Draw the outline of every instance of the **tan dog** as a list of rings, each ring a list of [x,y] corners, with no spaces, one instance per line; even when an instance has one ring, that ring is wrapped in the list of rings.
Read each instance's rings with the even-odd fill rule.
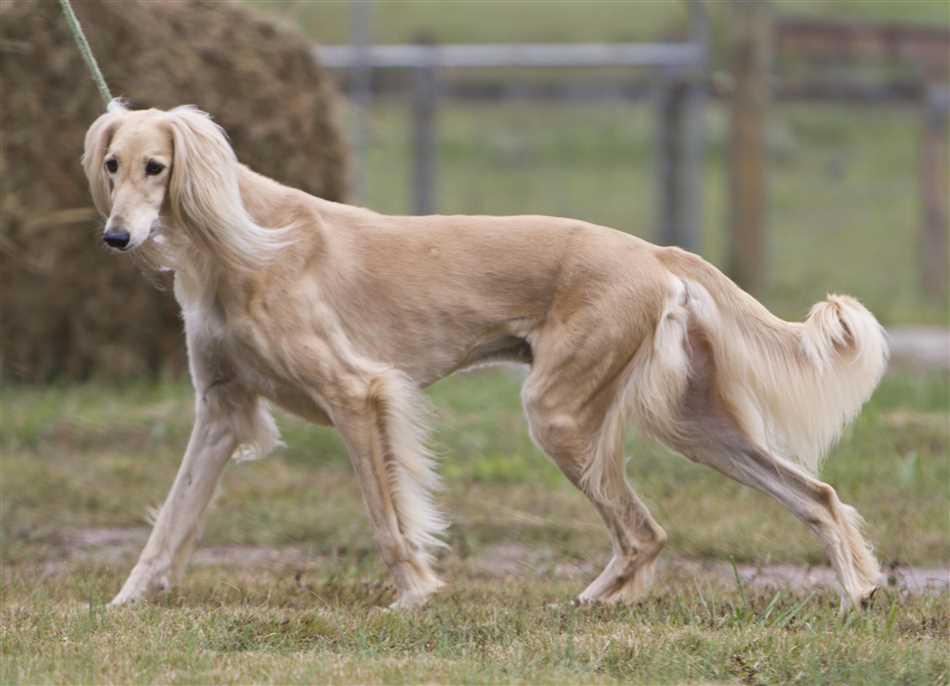
[[[429,496],[438,479],[424,445],[425,401],[419,389],[466,367],[505,360],[530,366],[522,397],[533,439],[592,501],[607,525],[614,553],[604,572],[579,596],[582,602],[635,600],[646,591],[666,535],[626,482],[622,449],[627,418],[689,458],[777,498],[820,537],[840,580],[844,606],[863,603],[879,584],[879,566],[859,531],[860,517],[830,486],[813,478],[821,457],[874,390],[886,366],[886,338],[873,316],[854,299],[838,295],[814,306],[804,324],[780,321],[703,259],[675,248],[658,247],[622,232],[574,220],[536,216],[498,217],[452,216],[394,217],[323,200],[281,185],[239,164],[221,129],[193,107],[132,112],[115,102],[87,133],[83,162],[97,208],[106,218],[105,243],[175,272],[175,295],[182,308],[196,402],[196,422],[182,465],[139,561],[113,603],[131,602],[168,588],[179,579],[201,531],[203,515],[225,463],[236,453],[264,455],[280,441],[264,399],[341,433],[353,463],[380,549],[397,587],[396,607],[419,605],[442,584],[430,568],[432,549],[445,525]]]

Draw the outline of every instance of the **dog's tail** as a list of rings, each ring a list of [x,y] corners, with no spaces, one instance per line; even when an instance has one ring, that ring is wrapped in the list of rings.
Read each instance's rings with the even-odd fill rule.
[[[822,458],[875,390],[886,368],[888,350],[885,332],[870,312],[854,298],[834,294],[812,307],[804,323],[790,323],[778,318],[709,263],[696,256],[672,247],[660,251],[661,262],[686,285],[685,317],[702,330],[712,349],[717,389],[747,435],[758,440],[776,454],[794,460],[812,474],[818,471]]]
[[[711,350],[713,386],[744,434],[774,454],[794,461],[815,475],[824,456],[875,389],[886,368],[888,351],[885,333],[872,314],[853,297],[833,295],[813,306],[804,323],[790,323],[779,319],[709,263],[676,247],[659,249],[657,257],[672,276],[651,342],[647,340],[633,359],[624,404],[641,427],[665,441],[677,435],[692,410],[684,405],[691,380],[690,349],[694,337],[700,334]],[[586,475],[589,487],[596,488],[617,476],[609,463],[610,445],[597,446]],[[610,419],[602,441],[616,440],[616,428],[623,418]]]

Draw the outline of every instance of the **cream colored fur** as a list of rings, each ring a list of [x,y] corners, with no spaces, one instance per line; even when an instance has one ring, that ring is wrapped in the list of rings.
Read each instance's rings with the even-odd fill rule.
[[[129,253],[151,266],[175,271],[175,295],[181,306],[196,397],[196,424],[178,476],[157,518],[146,548],[114,603],[137,600],[172,586],[181,575],[202,528],[203,517],[221,471],[230,457],[261,457],[280,442],[267,402],[340,431],[352,461],[380,549],[397,587],[396,606],[418,605],[442,584],[431,569],[432,551],[446,525],[431,497],[439,482],[426,443],[427,408],[420,389],[460,369],[498,361],[530,366],[522,396],[532,438],[593,502],[607,525],[614,553],[604,572],[579,596],[583,602],[632,601],[646,593],[666,534],[626,482],[622,435],[628,419],[689,457],[778,499],[821,538],[840,579],[844,604],[862,603],[878,584],[878,565],[859,531],[860,517],[814,476],[820,460],[877,385],[886,364],[886,341],[875,319],[854,299],[836,295],[815,306],[803,324],[780,321],[703,259],[677,249],[658,247],[620,232],[575,220],[546,217],[393,217],[316,198],[268,179],[239,164],[221,129],[196,109],[130,111],[115,103],[87,133],[83,162],[93,197],[109,228],[129,231]],[[163,164],[161,173],[145,174],[148,161]]]

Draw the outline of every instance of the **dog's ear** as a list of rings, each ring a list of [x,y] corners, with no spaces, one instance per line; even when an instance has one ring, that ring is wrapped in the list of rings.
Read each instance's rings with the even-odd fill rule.
[[[94,204],[99,213],[106,217],[111,213],[111,191],[108,177],[104,170],[104,157],[115,132],[128,111],[120,100],[113,100],[108,107],[107,112],[96,119],[86,133],[82,163],[89,185]]]
[[[210,219],[222,214],[222,204],[240,202],[236,157],[222,129],[205,113],[192,106],[182,106],[168,112],[168,122],[173,142],[173,158],[170,173],[168,192],[171,211],[178,223],[186,226],[195,225],[207,225]]]
[[[182,106],[169,111],[167,121],[172,135],[173,151],[167,198],[172,219],[194,243],[234,269],[256,269],[269,260],[286,242],[282,231],[265,229],[256,224],[244,206],[239,181],[240,165],[224,131],[205,113],[192,106]]]

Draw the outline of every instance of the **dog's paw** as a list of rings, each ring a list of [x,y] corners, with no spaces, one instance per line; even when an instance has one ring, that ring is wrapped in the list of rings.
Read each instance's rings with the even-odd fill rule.
[[[115,607],[143,602],[168,592],[172,586],[170,575],[163,573],[149,573],[135,569],[132,573],[119,592],[109,603],[109,607]]]
[[[873,599],[881,586],[874,585],[867,588],[858,593],[852,598],[845,594],[842,594],[839,609],[839,616],[843,618],[850,614],[853,611],[862,611],[870,609],[873,604]]]
[[[866,610],[870,608],[873,604],[873,600],[880,587],[875,585],[860,601],[860,607],[862,610]]]
[[[391,611],[408,610],[419,608],[425,605],[432,594],[431,592],[422,593],[418,592],[407,592],[400,595],[387,609]]]
[[[144,602],[146,599],[144,596],[127,593],[121,591],[108,603],[108,607],[114,608],[133,605]]]

